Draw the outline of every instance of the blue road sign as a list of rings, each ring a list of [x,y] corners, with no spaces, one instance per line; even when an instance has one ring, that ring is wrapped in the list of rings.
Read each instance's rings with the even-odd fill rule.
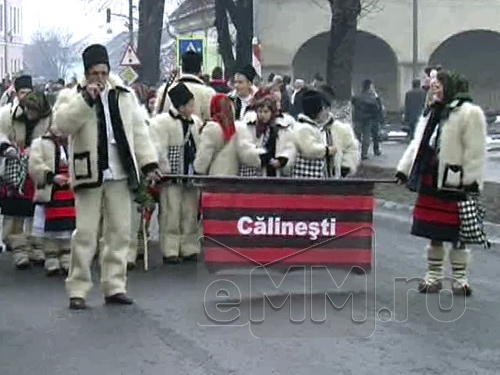
[[[204,57],[204,38],[177,38],[177,61],[180,62],[180,59],[183,54],[188,51],[191,51],[199,53]]]

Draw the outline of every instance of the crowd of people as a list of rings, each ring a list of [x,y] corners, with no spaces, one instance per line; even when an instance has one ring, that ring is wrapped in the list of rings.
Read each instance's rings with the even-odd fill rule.
[[[158,207],[160,248],[165,265],[196,261],[200,253],[200,188],[187,179],[168,178],[169,175],[193,175],[307,178],[311,179],[342,178],[355,174],[361,159],[366,157],[374,122],[380,121],[382,105],[370,81],[364,81],[362,93],[353,97],[354,127],[331,110],[335,103],[335,93],[317,77],[310,87],[298,80],[292,90],[289,77],[272,76],[267,84],[255,86],[256,71],[251,65],[239,67],[234,75],[232,87],[227,84],[220,69],[216,69],[211,80],[201,75],[202,56],[192,51],[182,55],[181,73],[175,70],[158,90],[140,84],[129,89],[110,69],[106,47],[92,44],[83,51],[84,78],[75,85],[60,90],[53,106],[45,93],[34,92],[30,76],[20,76],[14,82],[14,100],[0,109],[0,154],[3,158],[1,203],[3,218],[3,241],[12,252],[15,267],[27,270],[32,264],[44,266],[48,276],[64,274],[70,309],[85,309],[87,296],[92,287],[91,266],[99,248],[101,290],[108,304],[133,304],[126,292],[127,270],[133,269],[142,256],[141,244],[153,212]],[[442,266],[443,242],[453,242],[452,270],[461,283],[454,288],[471,291],[466,275],[466,248],[459,242],[458,196],[442,196],[442,187],[457,188],[463,184],[471,191],[481,188],[481,150],[482,122],[481,111],[462,95],[453,114],[446,105],[466,90],[456,88],[448,73],[440,71],[432,82],[426,112],[416,128],[414,139],[398,168],[398,181],[410,181],[412,188],[419,192],[413,233],[430,239],[429,271],[422,288],[435,291]],[[446,209],[448,222],[434,212]],[[464,144],[461,138],[463,131],[471,136]],[[375,154],[381,153],[375,144]]]

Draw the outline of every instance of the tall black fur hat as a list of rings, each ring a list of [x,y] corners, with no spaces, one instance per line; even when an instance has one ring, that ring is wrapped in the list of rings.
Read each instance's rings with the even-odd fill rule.
[[[83,52],[82,57],[85,71],[86,71],[93,66],[100,64],[104,64],[108,66],[108,70],[110,68],[109,59],[108,53],[106,48],[102,45],[98,44],[94,44],[87,47]]]
[[[29,89],[33,90],[32,79],[33,78],[29,75],[23,75],[16,78],[14,84],[15,90],[18,91],[22,89]]]
[[[173,106],[178,109],[182,106],[187,104],[190,100],[194,98],[194,96],[184,83],[180,82],[173,87],[168,91],[168,95],[170,99]]]
[[[241,74],[246,77],[248,81],[253,82],[254,79],[257,74],[257,73],[253,67],[252,65],[247,65],[242,68],[236,71],[236,73]]]
[[[202,62],[203,62],[203,58],[201,54],[193,51],[188,51],[183,54],[181,58],[182,70],[184,73],[191,74],[197,74],[201,72]]]
[[[303,113],[312,119],[315,119],[321,112],[324,105],[324,96],[319,91],[315,90],[309,89],[303,95],[302,99]]]

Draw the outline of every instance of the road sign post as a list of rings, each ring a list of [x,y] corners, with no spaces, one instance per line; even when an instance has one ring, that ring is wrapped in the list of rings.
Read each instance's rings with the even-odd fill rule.
[[[207,62],[206,61],[205,40],[203,37],[178,37],[177,39],[176,56],[176,60],[179,67],[181,64],[181,58],[183,54],[189,51],[197,52],[197,53],[201,54],[203,59],[203,63]]]
[[[132,45],[128,45],[123,56],[121,60],[120,66],[125,67],[125,69],[120,72],[120,76],[129,86],[137,80],[139,76],[134,68],[135,67],[140,67],[141,63]]]

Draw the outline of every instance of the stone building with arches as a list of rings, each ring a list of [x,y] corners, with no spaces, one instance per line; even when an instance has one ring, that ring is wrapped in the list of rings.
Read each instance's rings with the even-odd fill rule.
[[[418,19],[418,64],[421,71],[429,64],[441,64],[447,69],[456,70],[465,75],[471,82],[471,90],[476,102],[484,107],[500,109],[500,2],[495,0],[419,0]],[[327,0],[254,0],[255,35],[261,44],[263,76],[273,72],[310,80],[317,71],[324,76],[325,68],[330,20],[330,9]],[[356,46],[353,77],[353,89],[357,90],[362,80],[368,77],[374,81],[388,108],[395,111],[402,107],[405,92],[411,87],[413,52],[413,0],[379,0],[374,10],[360,18]]]

